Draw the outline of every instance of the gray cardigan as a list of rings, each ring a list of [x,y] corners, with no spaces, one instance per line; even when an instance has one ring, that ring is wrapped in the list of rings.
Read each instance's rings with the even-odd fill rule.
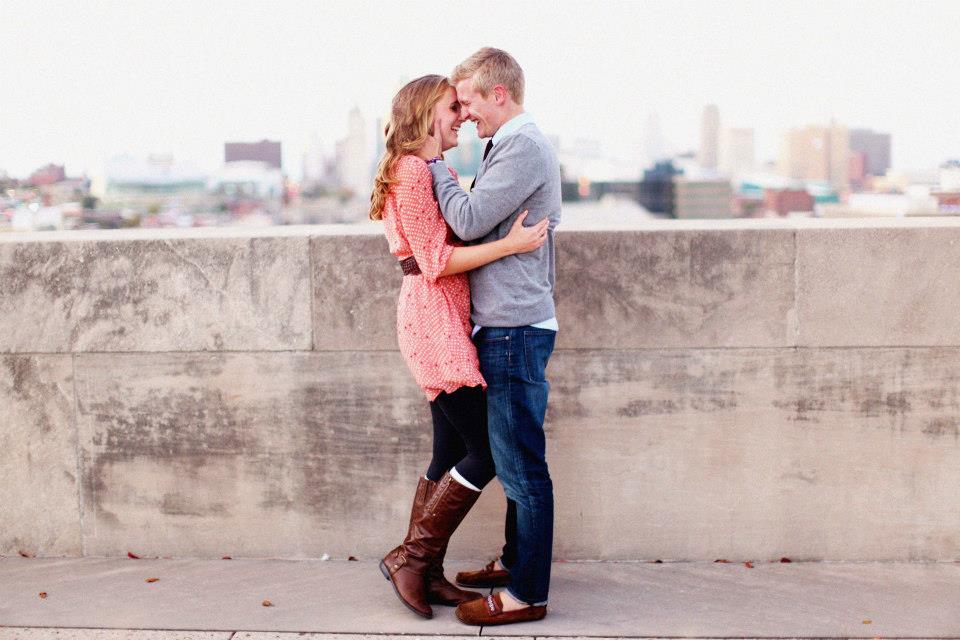
[[[533,252],[511,255],[469,272],[473,323],[487,327],[514,327],[530,325],[556,316],[553,295],[555,276],[555,229],[561,217],[561,186],[559,163],[550,143],[533,123],[527,123],[495,144],[478,170],[475,186],[469,194],[460,187],[442,161],[429,165],[433,176],[433,186],[442,214],[456,235],[471,244],[481,244],[505,237],[519,213],[529,210],[525,225],[531,225],[548,216],[550,220],[547,242]]]

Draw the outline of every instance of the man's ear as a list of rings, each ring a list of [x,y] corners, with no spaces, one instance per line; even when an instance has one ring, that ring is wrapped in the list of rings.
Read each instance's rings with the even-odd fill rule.
[[[506,101],[509,94],[505,87],[499,84],[493,87],[494,96],[497,105],[502,106]]]

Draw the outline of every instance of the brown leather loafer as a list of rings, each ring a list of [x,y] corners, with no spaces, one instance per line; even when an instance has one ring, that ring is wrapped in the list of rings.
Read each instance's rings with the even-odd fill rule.
[[[510,573],[504,570],[495,568],[496,560],[489,562],[483,569],[478,571],[466,572],[459,572],[456,576],[456,581],[460,586],[475,588],[485,588],[504,587],[510,584]]]
[[[546,616],[547,606],[528,606],[524,608],[507,612],[503,611],[502,602],[499,594],[494,594],[484,598],[461,604],[456,608],[456,616],[464,624],[479,626],[500,625],[541,620]]]

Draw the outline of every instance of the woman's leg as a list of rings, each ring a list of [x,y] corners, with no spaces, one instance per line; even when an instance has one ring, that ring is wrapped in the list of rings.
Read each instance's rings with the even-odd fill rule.
[[[403,544],[392,551],[381,562],[381,571],[393,583],[396,594],[410,609],[425,617],[433,616],[430,604],[457,605],[483,596],[478,593],[459,589],[444,578],[442,566],[450,536],[477,498],[480,489],[494,476],[492,459],[486,434],[486,405],[482,387],[459,389],[450,394],[442,393],[430,406],[433,419],[433,455],[425,477],[420,479],[411,514],[410,526]],[[477,484],[472,488],[447,476],[456,464],[461,467],[464,481]],[[433,505],[429,514],[425,511],[428,503]],[[489,460],[489,469],[485,469],[485,460]]]
[[[451,393],[441,393],[431,406],[434,416],[434,457],[427,475],[431,480],[449,473],[451,478],[471,493],[477,494],[496,475],[486,432],[486,397],[481,387],[463,387]],[[455,605],[481,597],[479,593],[463,590],[450,583],[443,574],[443,564],[447,546],[444,542],[427,575],[428,600],[432,603]]]
[[[438,482],[446,472],[467,455],[467,448],[456,427],[447,417],[440,405],[440,398],[448,394],[442,392],[436,400],[429,403],[433,421],[433,451],[431,461],[426,473],[426,478],[434,482]]]
[[[487,412],[486,395],[482,387],[462,387],[451,393],[441,393],[431,405],[431,409],[435,411],[435,433],[434,460],[443,459],[445,464],[454,455],[459,455],[446,470],[455,467],[456,474],[465,480],[477,490],[482,490],[496,475],[487,432]],[[452,444],[445,445],[450,453],[446,456],[438,456],[436,435],[437,431],[437,409],[445,419],[445,424],[451,426],[460,443],[459,448]],[[445,430],[443,435],[447,437],[449,432]],[[430,472],[435,470],[432,464]]]

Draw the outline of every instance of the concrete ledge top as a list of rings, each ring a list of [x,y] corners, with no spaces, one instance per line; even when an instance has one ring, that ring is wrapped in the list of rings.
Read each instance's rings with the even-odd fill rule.
[[[621,223],[600,222],[594,225],[588,222],[560,223],[559,232],[584,231],[727,231],[752,230],[844,229],[925,228],[960,228],[960,217],[944,217],[868,218],[793,218],[696,220],[649,219],[635,220],[624,219]],[[62,231],[0,232],[0,243],[51,242],[94,240],[139,240],[205,238],[245,238],[380,235],[383,229],[377,222],[361,222],[353,224],[302,225],[253,227],[200,227],[182,228],[79,230]]]

